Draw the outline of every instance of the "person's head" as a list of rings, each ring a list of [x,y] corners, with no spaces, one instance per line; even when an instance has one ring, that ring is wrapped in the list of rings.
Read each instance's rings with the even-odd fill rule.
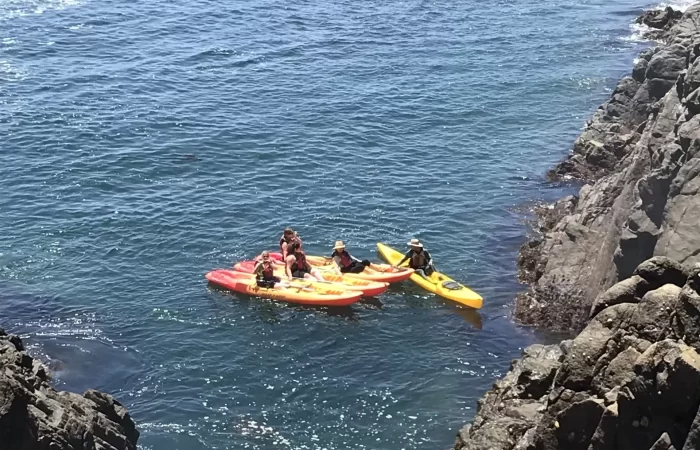
[[[301,243],[297,240],[294,240],[288,244],[288,252],[291,253],[297,252],[301,247]]]
[[[284,238],[288,240],[292,239],[295,235],[296,234],[294,230],[290,228],[286,228],[285,230],[284,228],[283,234]]]
[[[263,251],[261,255],[261,259],[265,262],[269,261],[270,259],[270,255],[269,251]]]
[[[333,249],[338,252],[341,252],[345,250],[345,245],[343,241],[339,240],[340,241],[336,241]]]
[[[418,252],[422,251],[423,247],[423,245],[419,240],[414,238],[409,241],[408,244],[414,252]]]

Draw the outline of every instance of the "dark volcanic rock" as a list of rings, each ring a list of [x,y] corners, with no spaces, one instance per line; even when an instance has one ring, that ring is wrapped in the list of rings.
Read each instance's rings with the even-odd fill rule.
[[[558,214],[552,214],[543,207],[537,211],[541,217],[536,236],[521,248],[518,264],[520,280],[531,285],[528,291],[518,295],[514,312],[515,319],[522,324],[564,331],[576,331],[584,327],[590,316],[609,303],[603,293],[618,281],[628,279],[640,263],[654,256],[664,256],[685,265],[700,262],[700,234],[695,230],[700,217],[700,114],[700,37],[700,5],[695,4],[682,15],[670,9],[648,13],[639,20],[659,30],[660,45],[642,52],[635,65],[633,76],[622,78],[609,100],[596,111],[575,143],[570,156],[550,173],[553,178],[586,180],[589,184],[583,185],[575,202],[564,201],[565,208],[556,203],[552,208]],[[632,292],[630,298],[612,295],[623,303],[638,301],[644,292]],[[677,267],[671,280],[662,283],[678,284],[684,277],[683,271]],[[651,290],[659,286],[651,281]]]
[[[606,291],[609,307],[602,306],[582,332],[571,342],[558,347],[535,346],[527,349],[522,359],[513,363],[510,372],[482,399],[474,422],[459,433],[454,449],[551,450],[598,450],[697,449],[700,442],[700,333],[700,264],[687,272],[686,280],[679,282],[679,273],[685,273],[678,263],[662,258],[655,258],[640,264],[632,281],[624,280]],[[529,414],[512,414],[525,406],[531,406]]]
[[[590,316],[594,317],[597,313],[610,306],[622,303],[638,303],[644,294],[651,289],[651,284],[639,275],[633,277],[616,284],[596,298],[591,309]]]
[[[89,390],[82,396],[77,394],[57,391],[49,385],[49,378],[43,366],[23,351],[21,340],[16,336],[9,336],[0,328],[0,449],[12,450],[135,450],[139,433],[125,408],[111,396],[94,390]]]
[[[680,287],[684,286],[688,277],[689,273],[685,270],[681,264],[667,257],[661,256],[654,257],[640,264],[633,273],[652,284],[656,288],[668,284],[673,284]]]
[[[700,4],[693,5],[682,15],[670,8],[645,14],[638,20],[656,30],[653,35],[660,45],[641,53],[631,76],[621,80],[610,99],[593,114],[568,157],[549,174],[554,179],[579,179],[587,182],[576,196],[539,210],[535,237],[520,249],[519,278],[531,285],[528,291],[517,296],[514,315],[520,323],[565,331],[580,331],[576,338],[557,347],[531,347],[480,401],[475,420],[459,432],[454,449],[551,450],[688,450],[700,448],[700,233],[700,29]]]
[[[467,425],[459,432],[455,449],[512,449],[518,441],[529,438],[524,434],[540,417],[546,401],[545,395],[550,389],[556,372],[565,354],[559,345],[550,346],[534,345],[526,348],[521,359],[513,362],[511,369],[505,378],[496,382],[492,390],[479,402],[477,416],[473,425]]]
[[[669,24],[669,21],[680,16],[678,12],[673,10],[671,7],[667,7],[663,10],[650,10],[641,15],[636,21],[638,23],[643,23],[651,28],[662,29]]]

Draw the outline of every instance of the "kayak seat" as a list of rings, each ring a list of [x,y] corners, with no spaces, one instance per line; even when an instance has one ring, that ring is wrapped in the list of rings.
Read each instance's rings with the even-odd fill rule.
[[[451,290],[457,290],[462,289],[461,285],[454,281],[446,281],[442,283],[442,287]]]

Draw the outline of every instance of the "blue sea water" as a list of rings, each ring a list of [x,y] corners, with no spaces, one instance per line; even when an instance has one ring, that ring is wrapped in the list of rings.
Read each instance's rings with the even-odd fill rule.
[[[635,0],[449,1],[276,1],[165,0],[112,2],[92,0],[0,0],[0,325],[25,337],[32,352],[49,362],[59,388],[78,391],[93,387],[111,392],[128,407],[140,427],[142,449],[430,449],[450,447],[457,429],[473,417],[478,399],[526,345],[544,339],[511,323],[510,310],[516,291],[515,256],[525,237],[527,204],[559,197],[566,188],[545,183],[544,172],[564,156],[588,116],[604,100],[644,44],[635,38],[631,22],[649,4]],[[376,259],[375,244],[381,240],[402,248],[411,236],[423,239],[441,269],[484,295],[485,307],[477,313],[437,298],[406,282],[376,299],[341,310],[304,308],[226,293],[207,286],[203,274],[274,247],[284,226],[298,229],[310,254],[325,254],[336,239],[344,239],[357,256]]]

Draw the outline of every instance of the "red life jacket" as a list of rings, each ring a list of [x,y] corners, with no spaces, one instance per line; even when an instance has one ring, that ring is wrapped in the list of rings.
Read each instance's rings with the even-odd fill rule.
[[[332,257],[339,256],[341,259],[341,266],[346,268],[346,267],[351,267],[354,261],[350,256],[351,255],[345,250],[341,252],[334,251]]]
[[[307,267],[305,255],[303,251],[298,251],[294,253],[294,255],[296,260],[293,266],[292,267],[292,272],[299,271],[306,271]]]
[[[271,261],[267,261],[262,263],[263,265],[263,279],[268,280],[269,280],[273,279],[274,275],[274,270],[273,265]]]
[[[283,248],[283,244],[285,243],[289,244],[294,241],[297,241],[301,243],[301,241],[298,237],[294,236],[293,236],[288,240],[283,236],[282,236],[279,241],[280,252],[284,254]]]

